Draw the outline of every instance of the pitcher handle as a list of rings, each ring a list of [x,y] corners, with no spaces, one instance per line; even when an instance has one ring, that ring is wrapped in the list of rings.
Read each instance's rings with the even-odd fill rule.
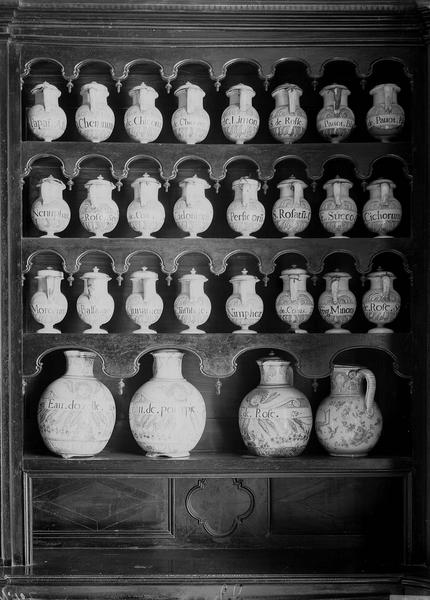
[[[333,185],[333,193],[336,207],[340,207],[341,205],[341,183],[336,181]]]
[[[337,278],[333,278],[331,282],[330,289],[331,287],[331,292],[334,304],[337,304],[338,302],[339,281],[339,279]]]
[[[288,98],[289,110],[291,114],[295,114],[296,110],[296,94],[295,90],[289,89],[287,91],[288,94]]]
[[[294,276],[290,276],[290,293],[291,299],[294,303],[298,298],[298,285],[299,277],[296,275],[292,275]]]
[[[384,88],[384,110],[388,112],[392,112],[392,103],[393,91],[392,87],[385,85]]]
[[[383,296],[385,300],[389,300],[390,284],[391,280],[389,276],[388,275],[384,275],[382,278],[383,290]]]
[[[385,182],[381,184],[381,202],[382,206],[386,207],[388,204],[388,199],[390,192],[390,185]]]
[[[88,90],[89,106],[91,112],[95,109],[96,101],[95,91],[91,86]]]
[[[300,204],[301,196],[301,190],[302,190],[301,186],[299,182],[294,182],[292,185],[294,193],[294,198],[293,202],[294,206],[298,206]]]
[[[340,107],[342,94],[342,90],[340,88],[336,87],[335,89],[334,87],[334,94],[335,106],[335,110],[338,111]]]
[[[376,379],[374,373],[370,369],[364,368],[359,368],[358,373],[366,380],[366,385],[365,402],[366,412],[369,417],[372,417],[374,412],[374,399],[376,388]]]
[[[239,94],[239,108],[241,112],[242,112],[246,111],[247,107],[247,100],[246,93],[241,89],[238,90]]]

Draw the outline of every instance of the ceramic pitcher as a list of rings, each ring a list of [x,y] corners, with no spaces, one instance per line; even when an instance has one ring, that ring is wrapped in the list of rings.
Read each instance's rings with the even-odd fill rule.
[[[101,452],[109,441],[115,424],[116,411],[114,399],[108,388],[93,375],[93,366],[96,354],[92,352],[72,350],[64,351],[67,363],[67,369],[65,374],[51,383],[43,392],[38,405],[38,423],[40,432],[44,442],[48,449],[64,458],[93,456]]]
[[[55,233],[63,232],[70,222],[71,214],[69,206],[63,198],[62,193],[66,186],[61,180],[57,179],[51,175],[42,179],[37,185],[40,189],[40,194],[31,206],[31,218],[36,227],[41,231],[46,233],[43,237],[51,238],[56,237]]]
[[[94,143],[98,143],[104,141],[110,137],[114,129],[115,119],[114,113],[107,103],[107,99],[109,92],[106,86],[93,81],[82,86],[80,93],[82,97],[82,105],[77,109],[75,117],[76,126],[80,134],[86,139]]]
[[[366,188],[369,192],[369,199],[365,204],[363,208],[363,220],[365,225],[370,232],[376,233],[378,237],[386,238],[391,236],[387,234],[392,232],[400,223],[402,216],[402,207],[399,201],[394,197],[393,192],[396,186],[392,181],[388,179],[380,178],[370,183]]]
[[[173,211],[174,220],[180,229],[188,233],[188,237],[194,238],[199,237],[197,233],[202,233],[208,229],[213,219],[213,208],[211,203],[205,195],[205,191],[211,187],[207,181],[195,175],[185,179],[178,184],[182,190],[182,195],[175,203]]]
[[[230,282],[233,287],[233,292],[226,302],[226,312],[229,319],[233,324],[241,328],[232,332],[236,334],[253,334],[257,332],[248,328],[256,323],[262,318],[264,307],[263,301],[255,290],[255,286],[259,279],[253,275],[249,275],[246,269],[243,269],[240,275],[233,276]]]
[[[163,124],[163,118],[161,113],[155,105],[155,101],[158,95],[155,89],[142,83],[132,88],[129,93],[133,103],[127,110],[124,116],[124,123],[125,129],[130,138],[141,143],[148,143],[157,139],[161,132]]]
[[[83,293],[77,298],[77,312],[82,321],[91,326],[90,329],[85,330],[84,333],[101,334],[107,334],[106,330],[101,328],[102,324],[106,323],[112,318],[114,310],[114,301],[112,297],[108,292],[108,283],[111,279],[107,274],[100,272],[98,268],[94,267],[92,272],[84,273],[81,278],[84,282],[84,288]]]
[[[201,437],[204,430],[206,419],[206,410],[203,398],[199,391],[182,376],[182,363],[183,353],[173,349],[165,349],[151,353],[154,358],[153,377],[139,388],[132,398],[129,409],[129,418],[131,431],[137,443],[146,453],[148,457],[165,457],[176,458],[189,456],[190,451],[195,447]]]
[[[382,430],[382,415],[374,399],[376,387],[376,380],[373,372],[368,369],[356,366],[333,365],[331,373],[331,394],[319,405],[315,419],[315,428],[318,439],[323,446],[331,455],[356,457],[364,456],[376,445]],[[362,381],[366,381],[366,392],[363,394]]]
[[[374,137],[383,142],[388,142],[400,133],[403,128],[405,120],[405,116],[403,108],[397,102],[397,94],[401,91],[400,87],[394,84],[389,83],[377,85],[369,92],[373,99],[373,105],[367,113],[366,122],[369,133]]]
[[[326,331],[326,333],[349,333],[349,331],[341,327],[351,320],[356,310],[356,300],[354,295],[349,289],[349,281],[351,277],[348,273],[337,271],[325,274],[324,278],[326,282],[326,290],[321,294],[318,304],[319,311],[323,319],[329,324],[334,327]]]
[[[347,102],[350,91],[344,85],[333,84],[324,87],[319,93],[323,98],[324,104],[317,116],[317,129],[319,133],[333,143],[338,143],[348,137],[355,125],[355,117]]]
[[[365,317],[372,323],[377,326],[369,330],[369,333],[392,333],[393,330],[384,326],[394,321],[400,311],[401,301],[400,295],[393,289],[393,283],[396,278],[391,272],[378,269],[377,271],[370,273],[367,277],[370,283],[370,289],[363,295],[362,306]]]
[[[286,144],[290,144],[301,138],[305,133],[307,126],[307,117],[305,112],[300,106],[300,98],[302,94],[301,88],[293,84],[286,83],[279,86],[272,92],[272,96],[275,100],[276,105],[269,117],[269,130],[274,138]]]
[[[242,84],[238,84],[227,90],[226,94],[230,101],[230,105],[224,110],[221,119],[221,124],[224,135],[230,140],[237,144],[241,144],[255,137],[258,130],[260,121],[258,113],[252,105],[252,99],[255,95],[254,90],[249,86]]]
[[[206,277],[197,273],[193,267],[189,274],[183,275],[179,280],[181,288],[180,293],[175,300],[174,305],[174,312],[179,321],[188,328],[180,333],[186,334],[201,334],[206,333],[202,330],[198,329],[198,326],[206,322],[210,315],[211,309],[211,303],[208,297],[204,292],[204,283],[208,281]]]
[[[140,327],[132,333],[141,334],[153,334],[157,332],[148,327],[159,320],[163,311],[163,301],[160,295],[156,291],[156,282],[158,279],[158,274],[152,271],[147,270],[147,266],[138,271],[133,272],[130,278],[132,283],[132,293],[127,297],[125,310],[127,315]]]
[[[68,303],[66,298],[61,292],[61,281],[63,278],[63,273],[48,267],[47,269],[39,270],[35,278],[37,281],[37,290],[30,299],[30,308],[33,318],[39,323],[43,325],[43,328],[38,330],[38,333],[60,333],[60,330],[54,327],[54,324],[61,322],[67,314]]]
[[[48,142],[55,140],[61,137],[66,130],[67,120],[64,110],[59,106],[58,102],[61,92],[53,85],[47,82],[43,82],[32,89],[30,93],[34,95],[34,105],[28,110],[28,122],[31,132],[38,138]]]
[[[87,197],[82,203],[79,210],[79,216],[81,223],[86,230],[93,234],[95,238],[103,238],[104,234],[112,231],[117,225],[119,218],[119,210],[117,205],[112,198],[112,190],[115,189],[115,185],[109,181],[105,180],[100,174],[97,178],[89,181],[84,185],[87,190]]]
[[[161,186],[158,180],[145,173],[142,177],[137,178],[131,185],[134,191],[134,198],[128,207],[127,212],[127,220],[132,229],[140,233],[137,237],[146,239],[154,237],[150,234],[157,231],[163,226],[165,219],[165,210],[163,205],[158,199],[158,191]]]
[[[275,307],[277,313],[281,320],[287,323],[295,333],[306,333],[306,331],[300,328],[300,325],[311,317],[314,307],[314,302],[311,295],[306,288],[306,282],[309,277],[308,273],[303,269],[294,266],[282,271],[280,277],[283,282],[283,290],[277,297]]]
[[[324,228],[336,238],[343,238],[348,236],[343,235],[350,230],[355,224],[357,217],[357,208],[355,202],[349,195],[349,191],[353,185],[349,180],[337,177],[327,182],[323,187],[327,194],[326,198],[321,205],[319,211],[320,220]]]
[[[232,187],[234,191],[234,198],[227,209],[227,221],[231,229],[236,232],[240,233],[239,238],[254,238],[251,234],[256,232],[263,226],[265,217],[265,209],[262,203],[258,199],[258,192],[261,186],[259,181],[246,177],[243,177],[233,182]]]
[[[193,144],[201,142],[207,137],[210,126],[210,118],[203,106],[203,100],[205,93],[200,87],[189,82],[180,87],[174,92],[178,99],[178,107],[172,116],[171,122],[174,135],[181,142],[188,144]]]
[[[276,227],[281,233],[286,234],[284,238],[296,238],[298,233],[303,232],[309,224],[311,217],[311,208],[304,196],[303,191],[307,186],[306,183],[292,176],[280,182],[277,186],[280,191],[280,196],[273,206],[272,211],[272,215],[273,221]]]

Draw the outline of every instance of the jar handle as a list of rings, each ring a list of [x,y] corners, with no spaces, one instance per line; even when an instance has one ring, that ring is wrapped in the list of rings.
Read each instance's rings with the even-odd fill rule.
[[[295,114],[297,106],[296,99],[296,91],[291,89],[287,90],[288,95],[289,111],[290,113]]]
[[[144,111],[145,107],[145,97],[146,91],[142,88],[140,88],[139,93],[138,99],[139,109],[142,113]]]
[[[140,181],[139,184],[139,202],[141,206],[145,206],[149,203],[146,200],[144,192],[144,188],[146,187],[146,182],[142,181]]]
[[[54,96],[53,91],[52,89],[47,89],[46,86],[43,90],[43,104],[46,111],[52,110],[55,106],[55,102],[53,100]]]
[[[338,302],[339,281],[339,278],[336,277],[331,280],[331,292],[334,304],[337,304]]]
[[[382,278],[383,288],[383,295],[385,300],[387,300],[389,295],[390,288],[390,284],[391,280],[389,276],[388,275],[384,275]]]
[[[299,182],[294,182],[292,185],[294,193],[294,198],[293,202],[294,206],[296,206],[300,205],[301,196],[301,192],[302,188]]]
[[[341,183],[337,181],[338,182],[334,182],[333,187],[333,193],[336,207],[340,207],[341,205]]]
[[[381,202],[382,206],[386,207],[388,204],[388,200],[390,193],[390,185],[385,182],[381,184]]]
[[[334,87],[334,94],[335,106],[335,110],[338,111],[340,107],[342,94],[342,90],[340,88],[336,87],[335,89]]]
[[[372,418],[374,411],[374,399],[376,388],[376,379],[374,373],[370,369],[364,368],[360,368],[358,371],[359,375],[365,379],[366,381],[365,406],[367,415]]]
[[[290,292],[291,300],[295,302],[298,298],[298,284],[299,278],[297,275],[294,275],[290,276]]]
[[[47,299],[50,300],[54,294],[55,287],[54,282],[55,278],[52,276],[48,275],[46,278],[46,291]]]
[[[96,103],[96,96],[94,88],[90,87],[88,90],[89,108],[91,112],[95,109]]]
[[[384,88],[384,110],[388,112],[392,112],[392,106],[393,88],[390,86],[385,85]]]
[[[240,89],[238,90],[239,94],[239,108],[241,112],[246,111],[247,109],[247,92],[246,92],[242,89]]]

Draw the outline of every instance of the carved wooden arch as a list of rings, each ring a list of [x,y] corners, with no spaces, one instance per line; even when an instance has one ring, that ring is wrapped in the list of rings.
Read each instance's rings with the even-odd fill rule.
[[[212,78],[215,79],[215,86],[218,92],[221,86],[221,82],[227,75],[228,69],[233,65],[242,63],[249,64],[256,68],[258,77],[264,82],[264,85],[266,92],[268,88],[268,81],[271,76],[270,73],[266,74],[264,73],[263,68],[260,62],[254,58],[246,57],[236,57],[238,58],[233,58],[225,62],[222,66],[221,71],[217,76],[213,76]]]
[[[295,154],[287,154],[277,158],[273,163],[270,177],[266,178],[266,182],[271,180],[275,175],[277,168],[284,163],[285,164],[289,161],[296,161],[302,164],[305,168],[306,175],[307,179],[313,183],[319,177],[316,177],[310,173],[310,168],[308,163],[306,163],[305,159]],[[288,177],[296,177],[292,172]]]
[[[372,75],[375,67],[378,63],[383,62],[393,62],[400,63],[403,69],[405,75],[409,81],[412,87],[414,80],[414,74],[410,70],[406,62],[402,59],[398,57],[394,56],[384,56],[379,58],[378,58],[371,62],[369,66],[368,71],[365,75],[366,79],[367,78]]]
[[[206,158],[192,154],[187,154],[182,156],[174,163],[172,167],[170,176],[166,178],[166,183],[176,178],[178,174],[178,170],[181,165],[187,161],[194,160],[198,162],[206,165],[208,169],[208,173],[209,177],[213,180],[218,181],[218,178],[215,177],[213,173],[213,167],[211,163]]]
[[[40,62],[47,62],[52,63],[58,66],[61,74],[65,81],[68,81],[68,77],[65,72],[65,68],[61,61],[51,57],[41,56],[30,59],[25,63],[22,71],[20,75],[21,90],[24,84],[24,79],[30,75],[33,65],[34,65]]]
[[[406,379],[412,381],[412,375],[405,373],[401,370],[400,365],[398,361],[398,357],[395,352],[391,351],[390,348],[381,346],[380,347],[374,346],[365,346],[351,345],[350,347],[339,350],[332,355],[329,361],[331,372],[331,368],[336,362],[345,352],[349,352],[351,350],[373,350],[377,352],[383,352],[391,358],[392,362],[392,367],[395,374],[401,378]],[[357,367],[360,368],[359,364]]]
[[[382,154],[374,159],[369,164],[369,170],[363,179],[370,179],[373,171],[378,162],[387,159],[399,162],[405,178],[412,184],[413,180],[413,175],[411,174],[409,166],[405,159],[395,154],[391,153]]]
[[[317,77],[317,73],[313,73],[310,63],[306,60],[297,56],[289,56],[280,58],[273,63],[270,72],[264,77],[265,89],[268,90],[269,80],[272,79],[276,74],[276,70],[282,65],[288,63],[298,63],[302,64],[305,68],[306,74],[310,80],[316,81]]]
[[[31,156],[25,165],[21,175],[21,185],[25,184],[25,179],[30,174],[34,164],[38,161],[45,158],[51,158],[55,159],[59,164],[63,175],[67,180],[67,184],[70,179],[67,169],[66,165],[62,158],[53,153],[47,152],[41,153]]]
[[[77,159],[74,165],[73,170],[70,176],[70,180],[73,181],[79,174],[81,170],[83,163],[93,158],[99,158],[106,162],[109,166],[109,168],[112,176],[116,181],[115,185],[119,191],[122,186],[122,170],[116,169],[111,159],[104,155],[96,152],[92,153],[86,154]]]
[[[121,179],[125,179],[128,177],[131,166],[133,163],[138,161],[141,159],[148,160],[154,163],[157,168],[161,178],[165,179],[163,172],[163,168],[162,164],[159,159],[154,156],[147,154],[137,154],[128,159],[125,164],[121,175]]]
[[[142,64],[149,64],[154,65],[158,68],[160,73],[160,77],[164,79],[163,75],[164,71],[164,67],[159,61],[155,59],[143,58],[139,58],[132,60],[124,65],[122,74],[118,76],[112,76],[115,81],[116,88],[118,92],[120,91],[124,81],[127,79],[130,73],[134,66]]]
[[[212,66],[207,60],[199,58],[186,58],[175,63],[170,74],[166,74],[163,67],[160,74],[165,82],[166,80],[166,91],[170,93],[172,86],[171,82],[177,78],[180,68],[185,65],[190,64],[197,64],[205,66],[208,70],[209,75],[212,80],[216,80],[217,79]]]

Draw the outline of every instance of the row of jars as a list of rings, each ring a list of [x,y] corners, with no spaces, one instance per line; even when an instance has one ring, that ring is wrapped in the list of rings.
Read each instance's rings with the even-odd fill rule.
[[[211,187],[207,181],[194,175],[179,182],[182,194],[173,207],[173,215],[176,225],[192,238],[208,229],[213,219],[213,207],[204,192]],[[81,225],[95,237],[99,238],[112,231],[119,222],[119,209],[112,197],[114,184],[100,176],[86,183],[87,196],[78,209]],[[272,210],[273,223],[285,237],[294,238],[308,227],[311,219],[311,208],[303,193],[307,183],[293,176],[278,183],[280,197],[274,204]],[[229,227],[242,238],[249,238],[263,226],[265,219],[265,206],[257,199],[261,185],[259,181],[248,177],[242,177],[233,182],[234,198],[227,208],[226,217]],[[137,237],[149,238],[164,225],[165,211],[163,204],[158,199],[159,181],[145,173],[133,182],[134,198],[127,208],[127,219],[131,228],[141,235]],[[388,179],[380,178],[368,184],[369,198],[363,208],[362,214],[364,223],[368,230],[380,237],[386,237],[399,225],[402,215],[401,203],[393,196],[394,183]],[[319,208],[319,217],[323,228],[337,238],[342,238],[354,225],[357,219],[357,205],[348,193],[353,185],[348,179],[337,177],[330,180],[323,186],[327,196]],[[40,194],[31,206],[31,218],[36,227],[50,237],[64,230],[70,222],[71,214],[69,206],[63,198],[64,183],[51,175],[39,181]]]
[[[42,394],[38,406],[38,423],[41,436],[49,450],[65,458],[95,455],[102,451],[108,442],[115,424],[116,410],[114,398],[108,388],[93,375],[94,353],[66,350],[67,371],[63,376],[49,384]],[[154,351],[153,377],[139,388],[132,397],[129,408],[129,421],[131,432],[139,447],[150,457],[182,458],[188,456],[203,435],[206,419],[206,406],[200,391],[183,377],[181,366],[183,354],[175,349]],[[245,396],[240,404],[238,419],[242,438],[250,453],[261,456],[287,457],[302,454],[309,440],[313,423],[311,406],[305,394],[293,387],[293,371],[289,362],[274,355],[257,361],[261,375],[260,385]],[[331,375],[331,393],[318,407],[315,417],[315,431],[322,446],[333,456],[365,456],[376,444],[381,434],[383,421],[380,410],[375,402],[376,378],[371,370],[357,366],[333,365]],[[363,393],[363,381],[367,383]]]
[[[171,117],[172,132],[181,143],[192,144],[201,142],[207,137],[210,127],[210,117],[203,105],[204,92],[198,85],[188,82],[175,91],[178,101],[178,107]],[[76,112],[75,121],[78,132],[87,140],[96,143],[107,140],[112,134],[115,123],[115,116],[107,101],[109,93],[105,85],[93,81],[81,87],[83,102]],[[286,144],[294,143],[303,136],[307,127],[307,115],[300,105],[301,88],[294,84],[286,83],[279,86],[272,92],[276,105],[270,115],[268,125],[270,132],[275,139]],[[130,138],[141,143],[148,143],[157,139],[163,127],[163,116],[154,103],[159,93],[143,82],[129,91],[133,104],[126,111],[124,117],[124,127]],[[221,118],[222,131],[228,140],[241,144],[254,138],[260,126],[259,114],[251,104],[256,92],[249,86],[241,83],[230,88],[226,93],[231,104],[223,111]],[[31,90],[36,102],[28,111],[28,123],[33,135],[45,141],[52,141],[62,136],[66,129],[67,119],[64,110],[57,104],[61,93],[56,87],[45,81]],[[397,102],[397,95],[400,89],[396,84],[385,83],[376,86],[369,92],[373,99],[373,105],[367,113],[366,123],[369,133],[377,139],[386,142],[398,135],[404,126],[405,118],[403,109]],[[355,117],[347,102],[350,92],[346,86],[333,83],[320,91],[324,104],[317,116],[317,129],[321,136],[332,142],[339,142],[347,138],[355,126]]]
[[[300,326],[310,318],[314,309],[314,300],[306,288],[308,274],[304,269],[293,267],[282,271],[280,277],[283,281],[283,290],[276,298],[275,307],[277,316],[296,333],[307,333]],[[36,277],[38,288],[29,301],[32,317],[43,326],[38,333],[60,333],[54,326],[65,318],[69,303],[59,287],[64,274],[51,268],[39,270]],[[393,331],[385,326],[395,320],[400,310],[401,298],[393,286],[394,274],[380,269],[369,274],[370,289],[363,295],[362,306],[365,317],[376,327],[370,329],[369,333],[389,333]],[[113,317],[115,306],[114,300],[108,291],[109,276],[95,268],[81,276],[84,286],[82,294],[78,297],[76,307],[79,318],[91,327],[83,333],[108,333],[101,326]],[[136,334],[152,334],[157,333],[149,327],[159,320],[164,309],[163,300],[156,290],[157,273],[144,268],[131,274],[132,292],[127,298],[125,308],[130,319],[139,326]],[[356,297],[349,289],[350,274],[339,271],[335,271],[325,274],[326,288],[319,298],[318,307],[321,317],[332,327],[325,333],[350,333],[342,327],[351,320],[355,313],[357,305]],[[204,291],[205,276],[193,270],[179,278],[180,292],[174,302],[174,315],[187,329],[180,333],[190,334],[201,334],[206,333],[198,327],[207,321],[211,312],[211,301]],[[264,307],[263,299],[256,293],[255,288],[258,278],[244,270],[230,279],[233,289],[225,307],[228,319],[239,328],[234,334],[251,334],[256,332],[250,328],[262,318]]]

